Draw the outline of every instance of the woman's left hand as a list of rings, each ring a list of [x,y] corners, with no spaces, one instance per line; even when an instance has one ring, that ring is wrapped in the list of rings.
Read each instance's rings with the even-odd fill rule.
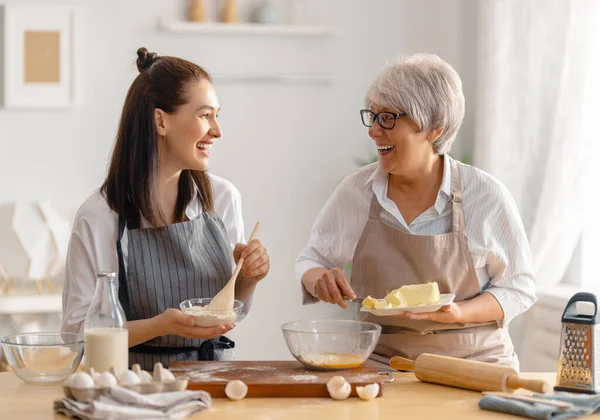
[[[396,316],[414,320],[421,320],[442,323],[462,323],[463,316],[461,307],[457,304],[453,302],[440,308],[438,311],[426,313],[415,313],[405,312]]]
[[[270,260],[267,251],[258,239],[255,239],[247,244],[237,244],[233,252],[235,262],[237,264],[240,258],[244,258],[243,264],[241,270],[242,275],[246,278],[255,281],[261,280],[268,274],[270,267]]]

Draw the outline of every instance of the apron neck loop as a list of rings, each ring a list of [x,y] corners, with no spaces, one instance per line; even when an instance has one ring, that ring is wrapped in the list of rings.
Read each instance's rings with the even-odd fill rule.
[[[465,231],[465,222],[462,201],[462,187],[460,170],[456,161],[450,158],[451,168],[451,189],[452,211],[452,232],[458,232]]]
[[[123,236],[126,225],[125,219],[121,216],[119,216],[119,225],[118,236],[116,244],[117,251],[119,272],[118,273],[118,292],[119,300],[124,311],[127,319],[131,319],[131,304],[129,300],[129,296],[126,285],[126,271],[124,261],[121,241]]]
[[[375,220],[376,221],[380,221],[381,206],[378,201],[375,193],[373,193],[373,194],[370,207],[369,215],[369,219]]]

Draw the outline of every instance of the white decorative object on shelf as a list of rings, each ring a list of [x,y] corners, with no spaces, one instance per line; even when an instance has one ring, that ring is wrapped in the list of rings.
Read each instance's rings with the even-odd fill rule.
[[[31,280],[35,281],[39,295],[45,294],[40,281],[44,281],[50,293],[55,293],[51,278],[63,268],[68,244],[69,224],[59,216],[47,201],[46,203],[12,203],[0,205],[0,295],[8,292],[13,282]]]
[[[4,63],[0,73],[4,75],[4,95],[3,106],[9,108],[53,108],[68,107],[72,102],[72,48],[73,8],[62,4],[53,5],[36,3],[15,4],[14,2],[4,6]]]
[[[280,8],[276,0],[262,0],[260,4],[256,7],[255,12],[255,21],[259,23],[266,24],[273,24],[282,23]]]
[[[326,37],[336,34],[335,28],[324,26],[289,25],[250,23],[238,23],[234,24],[220,23],[202,23],[179,21],[159,20],[159,27],[163,30],[175,33],[193,33],[211,35],[245,35],[268,36],[293,36],[316,37]]]

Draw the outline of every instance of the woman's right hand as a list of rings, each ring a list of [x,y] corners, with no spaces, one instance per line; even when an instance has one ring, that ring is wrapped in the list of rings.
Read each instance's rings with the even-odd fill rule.
[[[195,321],[193,317],[185,314],[181,310],[170,308],[165,311],[154,318],[158,331],[160,335],[175,335],[187,338],[194,338],[208,340],[223,335],[235,327],[235,323],[212,327],[198,327],[194,325]]]
[[[356,294],[352,289],[342,270],[336,267],[321,274],[315,285],[314,289],[316,294],[322,301],[338,305],[347,310],[348,305],[344,297],[348,297],[351,301],[356,298]]]

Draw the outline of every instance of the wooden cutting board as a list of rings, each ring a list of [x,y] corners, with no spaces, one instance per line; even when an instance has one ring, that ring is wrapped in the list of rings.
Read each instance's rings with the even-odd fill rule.
[[[248,386],[248,397],[330,397],[325,385],[331,377],[338,375],[343,376],[352,386],[352,396],[356,396],[356,387],[376,383],[380,384],[380,391],[378,396],[382,396],[382,379],[378,372],[375,368],[363,366],[357,368],[332,372],[326,372],[310,370],[297,361],[198,361],[194,362],[171,362],[168,369],[178,376],[186,376],[190,378],[188,389],[193,390],[203,390],[209,392],[213,398],[220,398],[225,397],[225,387],[229,381],[238,379],[244,381]]]

